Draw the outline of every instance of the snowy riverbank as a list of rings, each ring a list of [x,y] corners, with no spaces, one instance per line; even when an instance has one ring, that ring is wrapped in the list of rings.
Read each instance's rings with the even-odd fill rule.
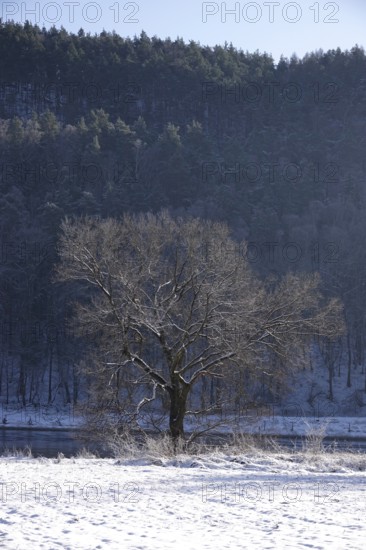
[[[330,548],[350,548],[356,550],[364,548],[365,532],[364,520],[366,509],[366,455],[264,454],[255,452],[234,456],[217,454],[201,457],[121,460],[109,459],[42,459],[7,457],[0,458],[0,487],[2,504],[0,514],[0,546],[8,550],[31,547],[47,550],[59,548],[63,550],[120,549],[172,550],[183,546],[188,549],[219,549]]]
[[[300,410],[292,409],[291,414],[271,415],[262,415],[260,410],[240,417],[228,417],[212,416],[205,420],[214,427],[213,432],[222,433],[244,433],[262,435],[277,435],[302,436],[318,434],[323,436],[335,437],[366,438],[366,416],[303,416]],[[60,429],[78,429],[82,424],[82,417],[76,413],[70,405],[63,408],[51,407],[38,408],[32,407],[14,407],[2,405],[0,426],[7,428]],[[202,429],[203,419],[187,416],[185,422],[185,428],[187,432],[191,432]],[[167,423],[163,428],[168,429]]]

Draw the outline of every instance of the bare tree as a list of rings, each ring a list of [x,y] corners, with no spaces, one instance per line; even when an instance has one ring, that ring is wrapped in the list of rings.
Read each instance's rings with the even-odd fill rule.
[[[122,221],[87,218],[63,222],[59,251],[61,260],[58,270],[58,280],[83,282],[91,292],[80,296],[76,317],[79,326],[93,336],[98,353],[97,358],[88,366],[98,388],[96,401],[116,405],[123,388],[127,383],[139,380],[139,387],[144,389],[139,409],[155,397],[157,390],[166,396],[169,406],[169,426],[173,441],[184,436],[184,420],[187,410],[187,396],[203,377],[216,377],[236,368],[244,368],[252,372],[270,372],[273,353],[285,360],[297,358],[298,344],[317,333],[331,338],[342,331],[340,304],[334,300],[323,303],[316,276],[289,276],[279,282],[263,283],[254,276],[245,258],[245,244],[237,245],[230,238],[227,225],[194,219],[172,219],[167,212],[157,215],[124,216]],[[148,390],[147,381],[153,386]]]

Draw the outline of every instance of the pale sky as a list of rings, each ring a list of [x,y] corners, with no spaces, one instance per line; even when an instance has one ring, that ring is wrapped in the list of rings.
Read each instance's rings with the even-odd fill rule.
[[[193,40],[210,46],[232,42],[235,47],[252,52],[256,50],[272,54],[277,62],[281,54],[289,58],[294,52],[301,57],[307,52],[319,49],[327,50],[339,47],[349,49],[356,44],[366,46],[366,0],[339,0],[335,2],[307,0],[292,2],[285,0],[269,1],[265,0],[249,1],[203,2],[199,0],[142,0],[132,1],[100,0],[96,1],[78,0],[51,1],[45,0],[25,1],[0,1],[0,15],[3,21],[13,19],[19,22],[30,21],[49,28],[53,23],[58,28],[62,25],[69,31],[76,32],[81,28],[93,34],[104,30],[115,31],[122,36],[134,36],[144,30],[150,36],[156,35],[161,38],[181,36],[185,41]]]

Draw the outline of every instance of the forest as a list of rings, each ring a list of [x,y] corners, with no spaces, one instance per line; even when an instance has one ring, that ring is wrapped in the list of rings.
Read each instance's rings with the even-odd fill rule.
[[[77,284],[66,285],[54,280],[54,271],[59,259],[58,244],[61,224],[65,217],[82,216],[120,219],[124,214],[158,213],[165,209],[172,217],[195,218],[227,223],[235,244],[225,251],[229,259],[244,255],[258,277],[280,279],[286,275],[319,273],[322,293],[329,299],[337,298],[343,303],[346,328],[344,336],[318,345],[323,368],[329,373],[329,399],[333,400],[332,381],[336,373],[336,359],[341,355],[344,384],[351,388],[355,372],[365,374],[362,392],[366,392],[365,352],[366,268],[365,234],[366,176],[365,152],[366,140],[366,54],[357,44],[349,51],[334,50],[309,52],[304,58],[282,58],[277,64],[267,53],[239,51],[229,44],[212,48],[193,42],[149,37],[145,34],[125,39],[115,33],[87,34],[81,29],[75,36],[62,28],[42,29],[29,23],[0,22],[0,243],[0,399],[5,403],[37,404],[58,401],[76,405],[86,397],[86,383],[79,368],[87,345],[69,322],[72,302],[80,290]],[[262,381],[247,381],[249,401],[277,402],[286,386],[286,379],[275,386]]]

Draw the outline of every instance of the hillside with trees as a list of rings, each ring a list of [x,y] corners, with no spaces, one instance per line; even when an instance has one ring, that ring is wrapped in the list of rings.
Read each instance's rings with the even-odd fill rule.
[[[148,37],[145,33],[130,39],[106,32],[93,36],[81,30],[75,35],[52,27],[49,31],[27,23],[23,24],[0,23],[0,229],[1,251],[0,274],[0,399],[5,403],[34,404],[60,402],[78,404],[86,397],[89,383],[81,366],[89,344],[70,324],[73,301],[88,299],[79,283],[65,284],[55,280],[54,271],[60,260],[58,246],[64,217],[121,218],[126,215],[169,213],[170,217],[228,224],[232,240],[223,242],[228,263],[244,259],[261,282],[269,278],[274,287],[287,277],[320,274],[320,289],[326,300],[337,298],[344,304],[345,335],[330,339],[314,336],[310,361],[302,368],[308,371],[317,366],[328,377],[327,400],[337,399],[335,385],[359,393],[359,412],[366,403],[365,349],[366,269],[365,234],[366,178],[364,154],[366,143],[366,54],[358,45],[348,51],[311,52],[303,58],[282,59],[276,64],[268,54],[243,52],[228,44],[211,48],[194,42]],[[250,391],[246,402],[283,402],[289,382],[284,375],[275,388],[264,375],[256,379],[249,376],[243,383]]]

